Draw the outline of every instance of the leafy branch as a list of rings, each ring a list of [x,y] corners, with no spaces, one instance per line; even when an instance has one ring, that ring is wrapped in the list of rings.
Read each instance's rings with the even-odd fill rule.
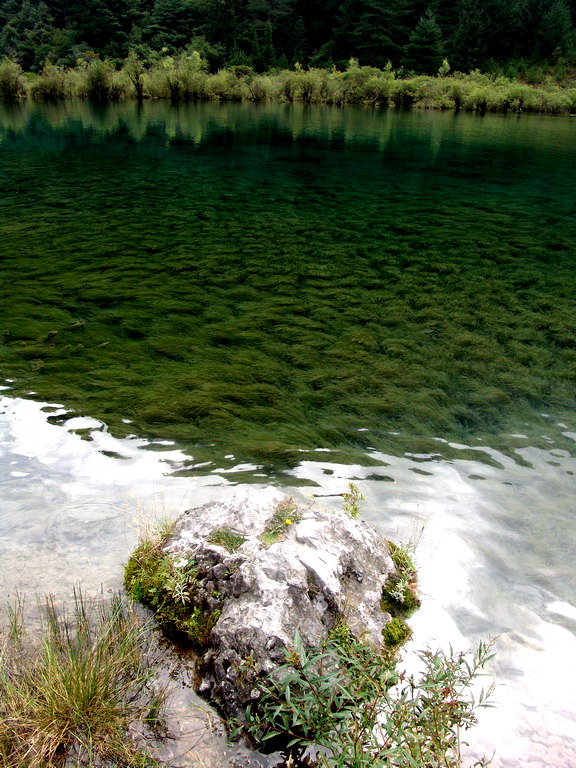
[[[426,765],[453,768],[461,764],[461,732],[477,723],[476,710],[490,705],[492,684],[475,698],[471,685],[492,657],[492,644],[481,643],[474,654],[423,651],[418,654],[424,669],[419,677],[397,672],[393,657],[353,637],[344,625],[334,631],[322,647],[306,651],[298,634],[283,664],[275,673],[258,684],[261,694],[258,704],[247,707],[245,721],[236,721],[236,731],[244,730],[259,743],[274,740],[300,756],[306,749],[315,751],[316,765],[325,768],[372,768],[390,766],[397,768],[421,768]]]

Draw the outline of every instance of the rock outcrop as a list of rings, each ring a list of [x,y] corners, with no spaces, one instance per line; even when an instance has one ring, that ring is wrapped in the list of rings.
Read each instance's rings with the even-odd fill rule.
[[[343,512],[301,507],[274,488],[240,490],[227,500],[210,503],[184,513],[161,544],[150,550],[136,550],[126,570],[126,583],[132,594],[154,608],[161,623],[188,634],[203,648],[200,690],[219,705],[226,716],[239,716],[249,701],[255,698],[254,675],[271,673],[282,662],[297,630],[305,646],[318,646],[338,621],[345,621],[355,636],[363,636],[375,644],[382,643],[382,632],[391,615],[380,606],[385,584],[396,572],[387,541],[375,529]],[[250,659],[252,674],[240,667],[246,659]]]

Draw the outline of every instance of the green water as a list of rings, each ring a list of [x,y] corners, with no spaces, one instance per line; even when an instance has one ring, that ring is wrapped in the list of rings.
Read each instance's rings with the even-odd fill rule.
[[[505,117],[292,106],[124,104],[98,109],[81,103],[0,105],[1,373],[13,380],[10,389],[105,421],[116,435],[134,434],[178,441],[194,458],[223,464],[249,460],[279,469],[315,455],[315,449],[334,449],[336,461],[368,460],[365,451],[449,455],[454,449],[435,438],[513,451],[525,433],[536,446],[550,433],[550,415],[574,426],[576,355],[574,300],[576,293],[576,122],[567,118]]]

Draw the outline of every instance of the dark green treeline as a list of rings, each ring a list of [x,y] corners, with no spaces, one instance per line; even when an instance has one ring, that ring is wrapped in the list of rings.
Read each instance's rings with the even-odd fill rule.
[[[25,71],[40,71],[46,60],[71,67],[88,51],[113,59],[124,59],[131,49],[144,59],[157,52],[172,53],[191,47],[207,58],[213,72],[223,66],[249,66],[260,72],[300,64],[316,67],[342,66],[351,56],[357,57],[361,65],[384,67],[388,62],[419,74],[435,74],[446,56],[453,69],[465,71],[478,67],[484,70],[505,69],[505,74],[530,73],[532,67],[553,65],[568,71],[575,59],[576,0],[323,0],[127,0],[0,0],[0,56],[15,58]]]

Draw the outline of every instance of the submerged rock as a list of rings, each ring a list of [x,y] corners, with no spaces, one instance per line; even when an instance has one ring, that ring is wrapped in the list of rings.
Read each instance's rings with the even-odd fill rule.
[[[142,544],[133,555],[126,569],[126,584],[132,596],[151,606],[163,626],[185,634],[202,650],[200,691],[216,702],[227,717],[241,716],[246,705],[259,695],[253,686],[256,676],[272,673],[283,660],[298,631],[305,647],[318,646],[338,622],[345,621],[354,635],[378,645],[382,643],[382,631],[392,616],[381,608],[386,582],[397,574],[387,541],[376,530],[342,512],[299,506],[289,497],[270,487],[262,489],[242,489],[226,500],[212,502],[184,513],[160,542]]]

